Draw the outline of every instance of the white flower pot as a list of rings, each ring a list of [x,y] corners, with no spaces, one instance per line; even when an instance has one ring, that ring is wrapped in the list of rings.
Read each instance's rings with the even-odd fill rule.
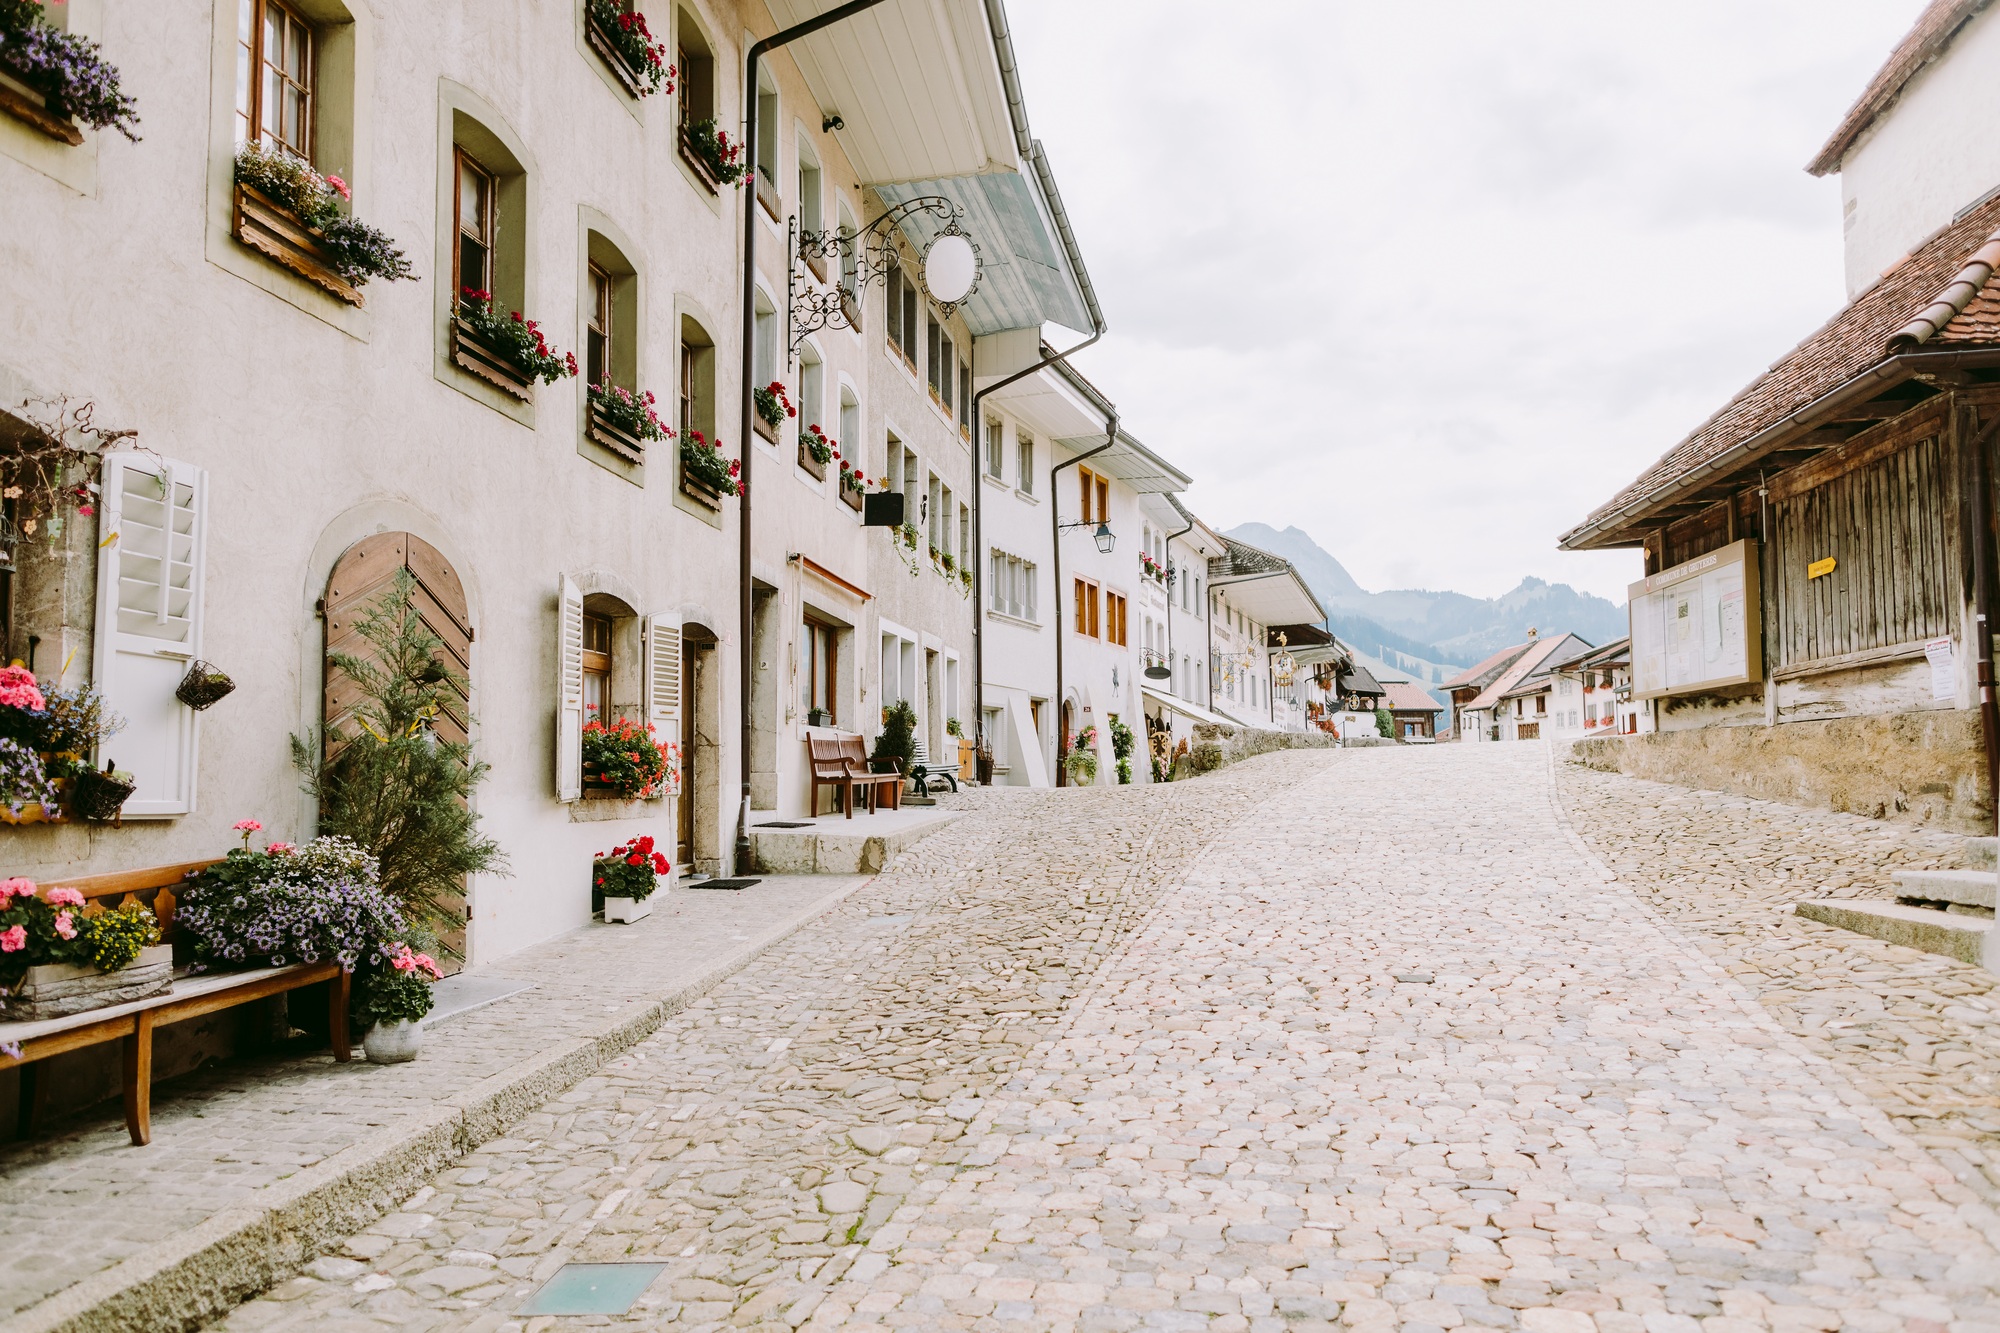
[[[413,1060],[420,1052],[422,1027],[420,1021],[400,1020],[393,1023],[377,1023],[369,1028],[363,1039],[363,1047],[368,1060],[377,1064],[393,1064]]]
[[[606,896],[604,900],[604,918],[607,923],[633,923],[649,915],[652,909],[652,898],[636,899],[621,897]]]

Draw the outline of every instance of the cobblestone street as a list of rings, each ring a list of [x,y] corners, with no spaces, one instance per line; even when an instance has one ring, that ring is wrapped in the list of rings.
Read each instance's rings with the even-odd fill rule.
[[[1996,1016],[1982,973],[1784,918],[1774,909],[1811,890],[1884,891],[1886,870],[1948,857],[1941,838],[1554,767],[1541,744],[1281,753],[1168,787],[966,794],[964,818],[673,1018],[623,1057],[459,1162],[341,1250],[222,1321],[227,1330],[650,1328],[1431,1330],[1476,1327],[1543,1333],[2000,1333],[2000,1222],[1987,1199]],[[627,1315],[584,1319],[517,1316],[529,1293],[566,1263],[637,1260],[667,1265]]]

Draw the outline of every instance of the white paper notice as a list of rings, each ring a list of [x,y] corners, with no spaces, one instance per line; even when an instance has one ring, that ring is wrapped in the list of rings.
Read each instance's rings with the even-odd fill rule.
[[[1931,669],[1931,693],[1934,701],[1955,699],[1958,693],[1954,654],[1954,642],[1949,636],[1925,641],[1925,654]]]

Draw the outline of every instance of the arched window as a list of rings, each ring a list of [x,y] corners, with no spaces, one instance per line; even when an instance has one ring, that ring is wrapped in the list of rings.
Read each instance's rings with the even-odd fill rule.
[[[697,431],[712,442],[715,437],[715,350],[712,337],[693,317],[684,315],[681,320],[680,356],[677,389],[677,428],[683,439]]]

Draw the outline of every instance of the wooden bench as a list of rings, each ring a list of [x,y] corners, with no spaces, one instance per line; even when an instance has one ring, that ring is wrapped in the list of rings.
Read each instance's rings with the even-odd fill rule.
[[[857,734],[846,734],[839,738],[842,758],[847,762],[857,785],[867,784],[870,789],[869,809],[873,813],[878,795],[886,795],[891,810],[899,809],[902,790],[902,776],[899,764],[887,772],[874,772],[862,738]]]
[[[351,977],[335,962],[178,976],[165,994],[54,1019],[0,1024],[0,1041],[20,1048],[11,1064],[20,1068],[18,1135],[28,1137],[40,1115],[45,1089],[36,1062],[66,1052],[116,1040],[123,1043],[122,1099],[126,1124],[135,1147],[149,1143],[153,1036],[155,1029],[321,982],[330,982],[329,1030],[334,1057],[344,1063],[352,1058],[347,1021]],[[190,875],[216,862],[207,860],[63,880],[59,885],[77,889],[86,899],[85,913],[116,907],[133,898],[150,905],[159,921],[163,942],[172,942],[175,891]],[[0,1068],[11,1067],[0,1054]]]
[[[879,793],[889,792],[891,809],[899,806],[901,776],[894,774],[878,774],[870,772],[861,736],[850,734],[839,736],[808,736],[812,775],[811,795],[816,809],[817,793],[822,786],[834,787],[841,795],[841,802],[847,818],[852,818],[857,793],[865,794],[870,814],[876,810]]]

